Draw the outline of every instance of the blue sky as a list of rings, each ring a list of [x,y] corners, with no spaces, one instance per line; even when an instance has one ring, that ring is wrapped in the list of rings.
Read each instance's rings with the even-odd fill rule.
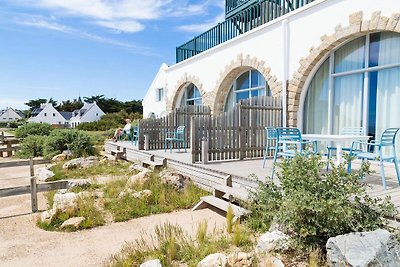
[[[195,36],[222,21],[224,12],[224,0],[106,0],[0,0],[0,109],[9,106],[21,109],[28,108],[22,104],[30,99],[54,97],[58,101],[76,98],[80,96],[103,95],[123,100],[142,99],[162,62],[171,65],[175,63],[175,47],[181,45]]]

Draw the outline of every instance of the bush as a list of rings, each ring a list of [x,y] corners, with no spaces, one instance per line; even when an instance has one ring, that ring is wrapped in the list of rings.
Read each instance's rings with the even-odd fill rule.
[[[131,113],[129,114],[124,110],[121,111],[116,113],[109,113],[102,116],[100,120],[93,122],[80,124],[77,128],[81,130],[92,131],[104,131],[112,129],[121,128],[125,123],[125,119],[129,118],[132,122],[132,125],[135,125],[135,121],[142,118],[142,115],[138,113]]]
[[[16,129],[15,134],[17,138],[25,138],[28,136],[33,135],[44,136],[48,136],[52,130],[51,125],[44,123],[28,123],[23,125]]]
[[[281,190],[278,191],[276,186],[271,182],[261,185],[252,204],[253,217],[251,227],[265,229],[273,219],[278,223],[282,225],[285,232],[292,235],[295,242],[300,248],[309,247],[322,247],[330,237],[357,231],[370,231],[383,226],[383,216],[393,214],[394,208],[389,199],[373,199],[366,194],[366,187],[358,181],[369,171],[368,165],[364,164],[358,172],[348,174],[344,166],[335,167],[328,173],[320,172],[325,166],[318,156],[304,157],[298,155],[292,159],[283,160],[281,164],[282,172],[278,176],[281,183]],[[265,214],[259,211],[264,209]],[[257,219],[260,223],[254,223]]]
[[[45,141],[45,136],[31,135],[25,138],[21,144],[20,149],[17,153],[17,156],[22,158],[26,158],[37,157],[43,156],[43,145]]]
[[[44,153],[43,153],[46,158],[50,158],[56,155],[61,153],[65,150],[71,150],[71,151],[75,157],[95,155],[96,151],[91,140],[90,136],[85,132],[73,129],[54,129],[51,133],[46,140],[44,144]]]

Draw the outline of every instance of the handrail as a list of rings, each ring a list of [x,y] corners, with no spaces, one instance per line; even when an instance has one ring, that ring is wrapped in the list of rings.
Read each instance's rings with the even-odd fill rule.
[[[178,63],[234,38],[244,33],[297,9],[314,1],[315,0],[260,0],[252,4],[243,10],[237,13],[228,19],[180,46],[176,48],[176,62]],[[247,3],[240,0],[238,0],[240,5]]]

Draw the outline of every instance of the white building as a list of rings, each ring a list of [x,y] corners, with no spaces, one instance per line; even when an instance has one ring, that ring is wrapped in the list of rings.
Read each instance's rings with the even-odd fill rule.
[[[58,111],[53,107],[51,103],[45,103],[47,104],[42,104],[40,108],[36,109],[32,112],[32,117],[28,119],[29,122],[46,123],[59,127],[70,127],[74,128],[81,123],[86,122],[91,122],[99,120],[105,113],[98,107],[96,103],[90,104],[85,103],[82,108],[73,112],[66,112]]]
[[[386,127],[400,127],[400,117],[392,114],[400,114],[400,11],[400,0],[365,0],[361,1],[349,0],[282,0],[226,0],[226,20],[208,31],[177,48],[177,63],[171,66],[162,65],[147,93],[143,102],[145,118],[152,115],[160,116],[180,106],[201,104],[210,106],[213,114],[218,114],[230,109],[239,100],[259,95],[282,96],[284,109],[283,115],[284,125],[298,127],[307,133],[338,133],[342,127],[363,127],[368,135],[379,136]]]
[[[101,110],[97,104],[98,103],[94,103],[88,104],[90,103],[85,103],[83,107],[80,110],[76,110],[72,112],[72,116],[69,123],[71,128],[75,128],[77,126],[81,123],[88,122],[93,122],[99,120],[105,113]]]
[[[0,110],[0,123],[3,122],[10,122],[19,120],[24,118],[24,115],[21,111],[13,109],[14,108],[8,107],[4,110]]]
[[[68,127],[69,123],[68,123],[70,118],[72,117],[72,113],[70,112],[60,112],[55,109],[51,103],[44,103],[46,104],[41,104],[41,107],[36,109],[32,111],[32,117],[28,119],[29,122],[44,123],[46,123],[60,127]]]

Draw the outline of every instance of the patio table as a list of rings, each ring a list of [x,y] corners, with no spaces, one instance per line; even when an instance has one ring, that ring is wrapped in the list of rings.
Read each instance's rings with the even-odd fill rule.
[[[328,141],[335,142],[336,144],[337,152],[337,156],[336,163],[337,165],[341,164],[343,160],[342,157],[342,147],[343,143],[347,142],[362,141],[368,141],[370,137],[370,136],[351,135],[347,135],[325,134],[303,134],[302,137],[304,140],[315,141]]]

